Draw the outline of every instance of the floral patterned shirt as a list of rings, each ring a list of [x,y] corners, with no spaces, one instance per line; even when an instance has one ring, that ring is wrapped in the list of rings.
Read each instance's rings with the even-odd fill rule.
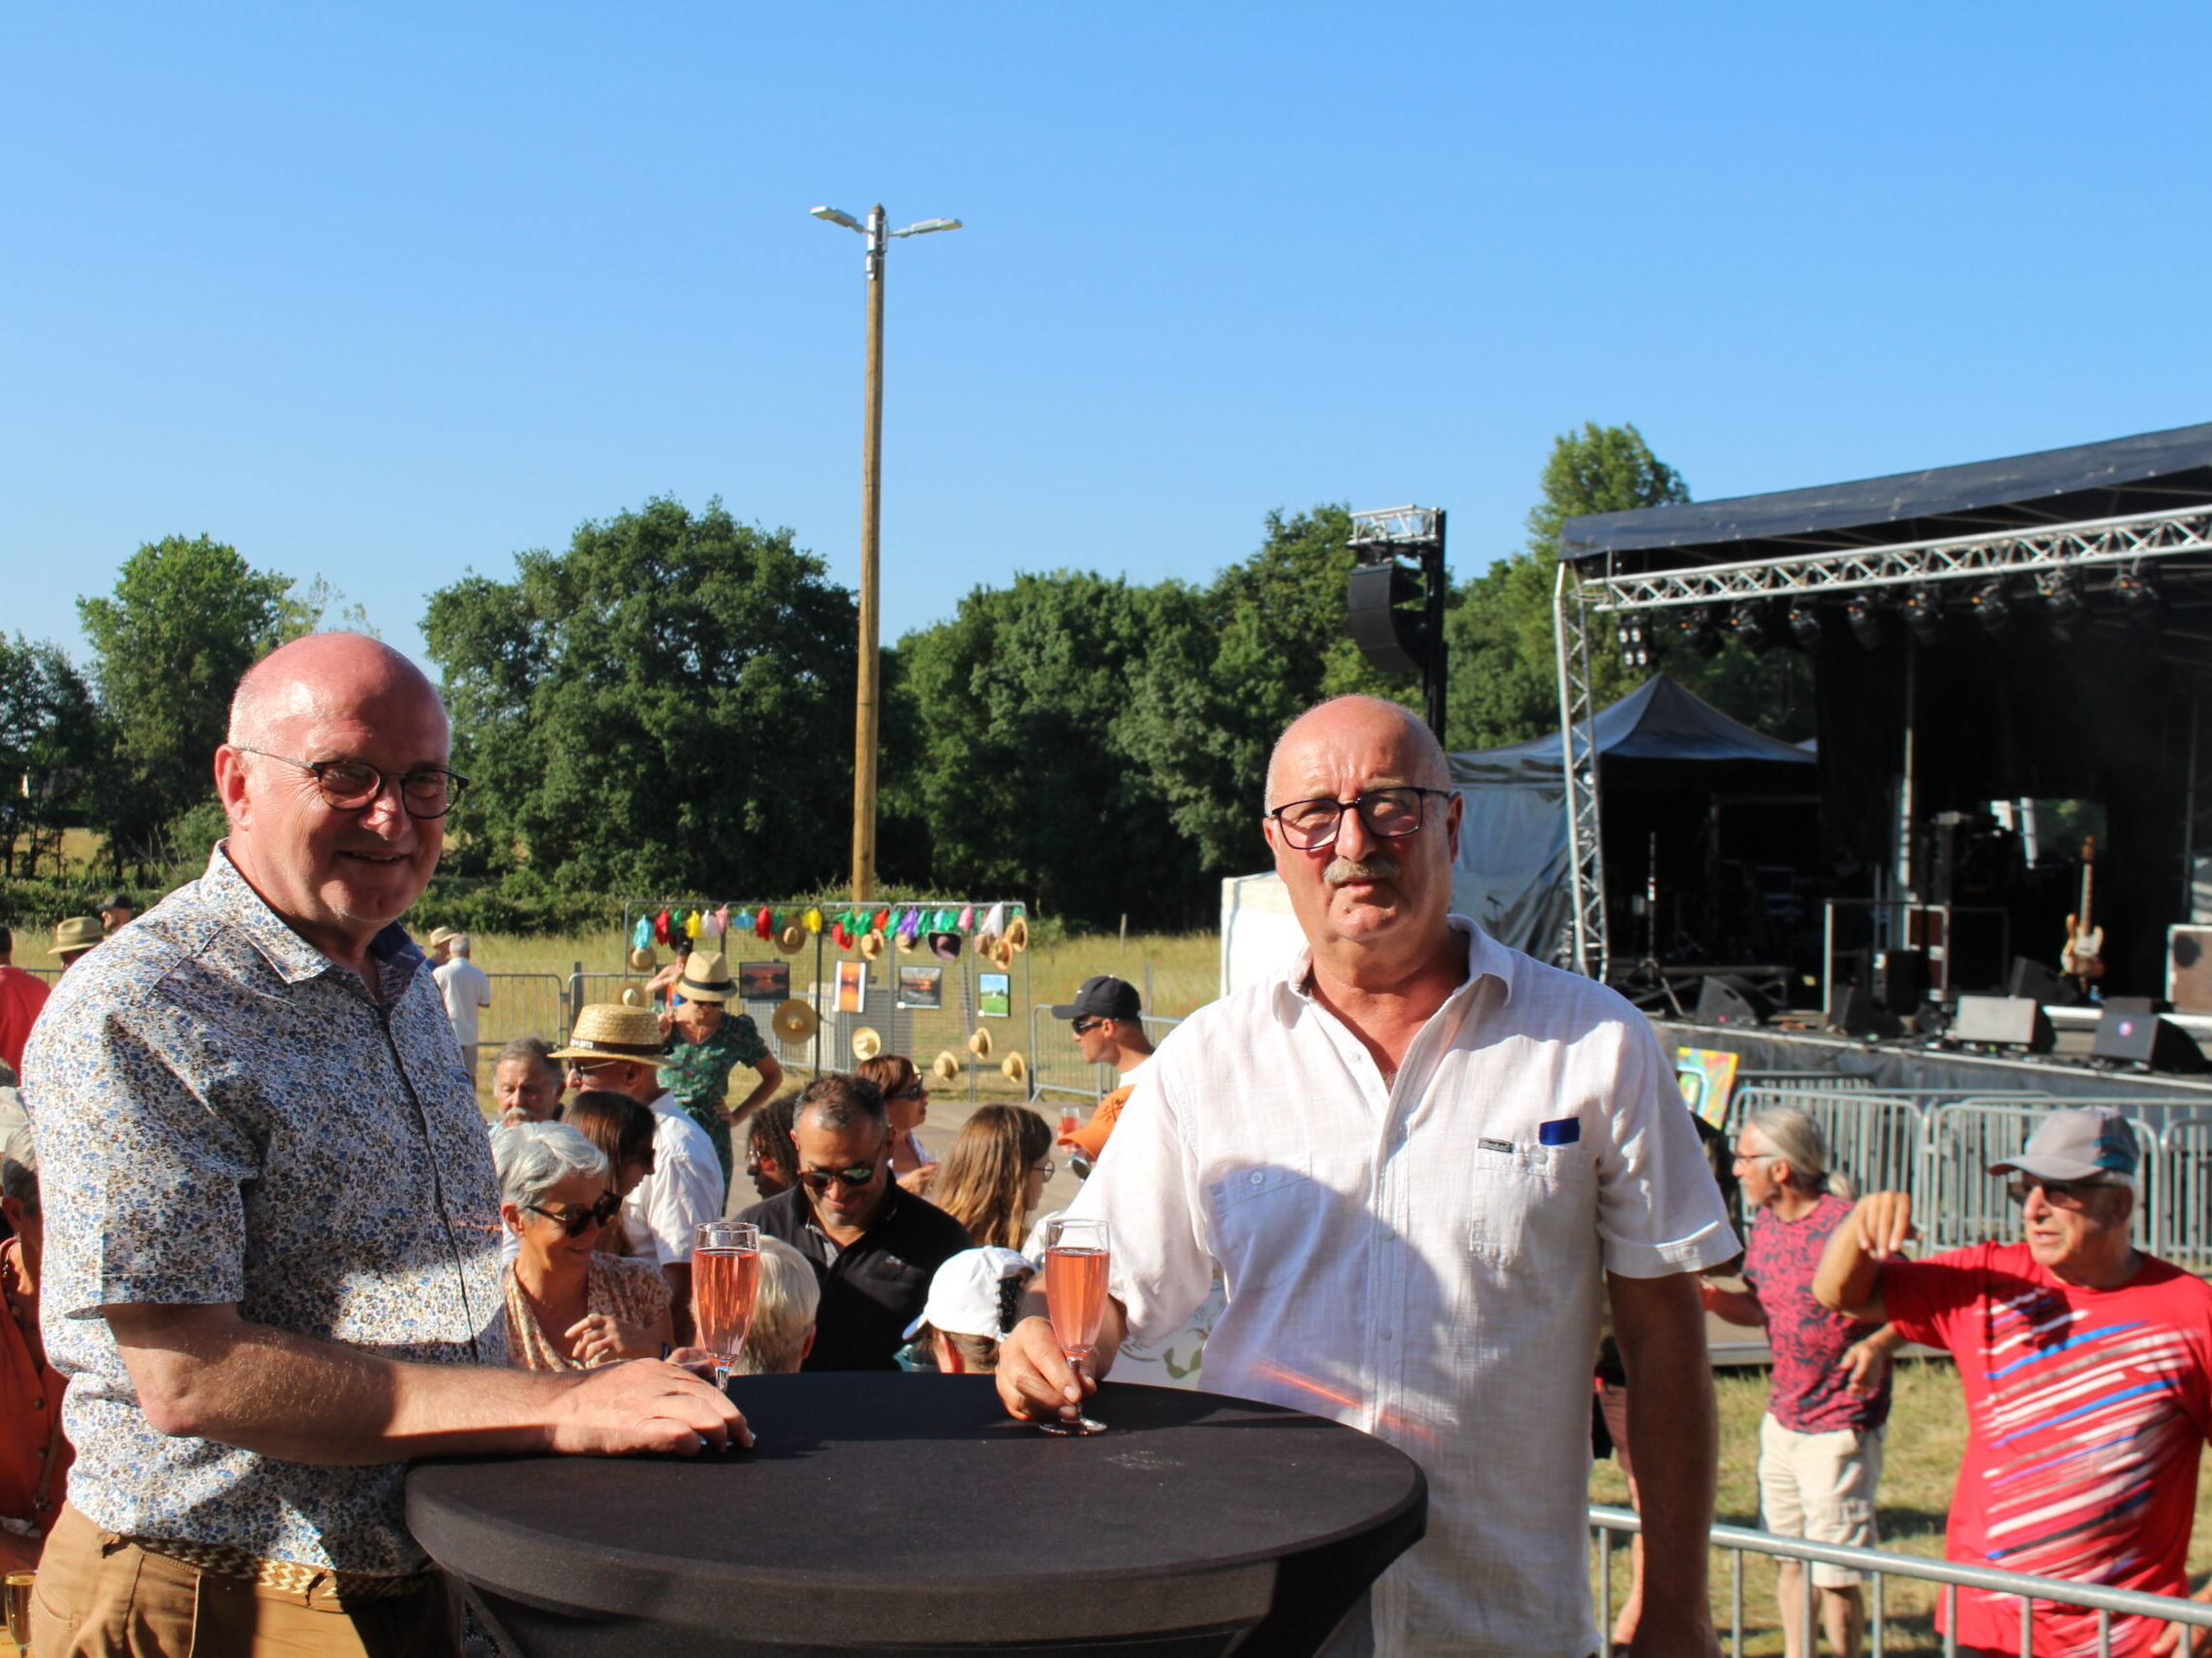
[[[695,1119],[724,1100],[730,1072],[737,1066],[754,1066],[769,1054],[754,1020],[745,1014],[726,1013],[713,1034],[700,1043],[687,1040],[681,1029],[671,1033],[659,1070],[659,1081]]]
[[[395,923],[371,947],[386,1000],[289,931],[217,846],[206,872],[83,959],[57,986],[26,1050],[24,1095],[38,1140],[47,1229],[40,1311],[49,1359],[67,1380],[63,1425],[78,1453],[69,1497],[99,1527],[128,1536],[229,1544],[257,1556],[355,1573],[406,1574],[426,1565],[402,1520],[405,1464],[327,1468],[288,1462],[198,1438],[163,1436],[146,1421],[101,1308],[125,1303],[235,1305],[244,1320],[403,1361],[505,1365],[507,1346],[497,1250],[498,1188],[473,1089],[422,954]]]
[[[651,1328],[671,1310],[672,1293],[666,1277],[652,1263],[594,1253],[587,1259],[586,1314],[604,1313],[623,1322]],[[574,1370],[589,1368],[561,1353],[542,1325],[511,1263],[506,1270],[503,1287],[511,1361],[518,1368],[542,1370]],[[610,1358],[598,1361],[603,1364],[616,1362]]]

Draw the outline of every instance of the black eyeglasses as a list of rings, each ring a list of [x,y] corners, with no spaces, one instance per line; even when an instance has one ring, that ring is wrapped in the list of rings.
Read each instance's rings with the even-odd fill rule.
[[[2052,1206],[2077,1211],[2088,1207],[2093,1193],[2108,1188],[2113,1182],[2095,1178],[2061,1181],[2046,1180],[2030,1176],[2015,1178],[2007,1182],[2006,1193],[2013,1204],[2024,1206],[2030,1192],[2039,1188]]]
[[[620,1207],[620,1199],[611,1191],[604,1191],[589,1208],[563,1207],[559,1209],[538,1204],[523,1205],[527,1210],[558,1223],[566,1235],[572,1238],[579,1236],[591,1228],[605,1225]]]
[[[1448,798],[1451,792],[1413,786],[1398,786],[1366,791],[1349,802],[1327,797],[1297,800],[1278,807],[1265,815],[1277,822],[1289,845],[1296,850],[1320,850],[1332,844],[1338,836],[1345,809],[1356,806],[1369,834],[1381,839],[1404,838],[1421,830],[1424,819],[1424,796]]]
[[[877,1165],[857,1165],[837,1170],[809,1169],[800,1171],[800,1179],[817,1192],[824,1191],[833,1183],[841,1183],[850,1188],[865,1188],[874,1182],[877,1172]]]
[[[403,807],[410,816],[423,821],[445,817],[470,784],[466,777],[444,767],[419,767],[401,774],[388,774],[363,761],[345,759],[311,761],[279,755],[241,744],[230,745],[237,750],[296,766],[311,772],[327,804],[338,810],[361,810],[372,804],[383,793],[387,781],[396,783]]]
[[[1038,1164],[1032,1166],[1032,1172],[1040,1174],[1048,1182],[1056,1174],[1056,1163],[1049,1157]]]
[[[1071,1021],[1071,1030],[1074,1034],[1081,1035],[1086,1033],[1090,1030],[1110,1021],[1100,1016],[1084,1016]]]

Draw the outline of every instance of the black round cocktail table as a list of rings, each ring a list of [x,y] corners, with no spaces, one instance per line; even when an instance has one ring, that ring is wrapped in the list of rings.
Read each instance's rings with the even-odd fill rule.
[[[1383,1569],[1422,1537],[1427,1490],[1419,1467],[1382,1440],[1297,1411],[1208,1394],[1105,1383],[1089,1406],[1112,1430],[1089,1438],[1053,1438],[1006,1417],[987,1377],[831,1372],[735,1379],[730,1390],[758,1436],[753,1451],[690,1459],[484,1458],[422,1463],[408,1480],[408,1522],[426,1552],[465,1582],[496,1640],[525,1658],[796,1658],[832,1652],[1144,1654],[1151,1658],[1312,1654]]]

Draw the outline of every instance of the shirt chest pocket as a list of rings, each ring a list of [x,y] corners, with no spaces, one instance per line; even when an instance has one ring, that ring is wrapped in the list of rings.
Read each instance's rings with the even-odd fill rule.
[[[1528,1261],[1558,1263],[1561,1249],[1579,1230],[1588,1234],[1595,1225],[1592,1184],[1588,1163],[1569,1148],[1544,1147],[1506,1153],[1480,1152],[1465,1170],[1468,1221],[1465,1245],[1474,1257],[1496,1266],[1515,1267]]]

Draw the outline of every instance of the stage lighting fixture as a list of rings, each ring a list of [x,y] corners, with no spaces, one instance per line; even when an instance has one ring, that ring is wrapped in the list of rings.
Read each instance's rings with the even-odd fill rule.
[[[1890,640],[1890,607],[1879,593],[1872,592],[1853,593],[1845,603],[1845,615],[1852,633],[1861,647],[1870,652],[1882,650]]]
[[[1750,600],[1737,603],[1731,621],[1731,626],[1737,640],[1754,655],[1763,655],[1780,642],[1781,621],[1773,604],[1765,600]]]
[[[1623,618],[1618,628],[1618,637],[1625,662],[1632,668],[1642,671],[1655,669],[1663,652],[1663,641],[1655,631],[1649,617],[1639,613],[1630,613]]]
[[[2015,622],[2014,603],[2001,578],[1992,578],[1976,590],[1970,601],[1970,607],[1976,621],[1992,637],[2000,639],[2010,635]]]
[[[1903,618],[1912,634],[1921,646],[1931,648],[1941,644],[1946,635],[1946,623],[1939,592],[1931,585],[1912,589],[1902,608]]]
[[[2036,579],[2037,592],[2045,607],[2053,635],[2062,642],[2069,642],[2076,638],[2088,619],[2088,608],[2079,572],[2069,568],[2045,572]]]
[[[1723,650],[1725,641],[1720,630],[1720,617],[1715,607],[1701,605],[1689,608],[1680,614],[1677,626],[1683,643],[1703,660],[1711,660]]]
[[[2144,627],[2156,627],[2162,622],[2165,598],[2162,582],[2155,567],[2144,562],[2115,572],[2112,583],[2112,592],[2130,621]]]
[[[1816,651],[1826,643],[1827,634],[1826,618],[1821,608],[1811,600],[1799,599],[1791,604],[1788,614],[1788,626],[1796,646],[1808,652]]]

